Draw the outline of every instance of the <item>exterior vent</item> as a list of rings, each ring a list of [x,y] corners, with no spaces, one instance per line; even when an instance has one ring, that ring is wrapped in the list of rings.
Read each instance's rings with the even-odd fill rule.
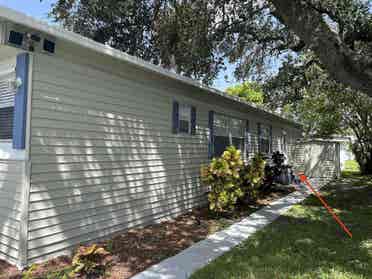
[[[21,48],[27,51],[51,54],[55,53],[56,44],[53,38],[38,31],[28,29],[21,26],[2,23],[0,23],[0,43],[4,43],[14,47]]]
[[[43,48],[43,50],[49,53],[54,54],[55,52],[55,43],[47,39],[44,39]]]
[[[22,33],[11,30],[9,33],[9,37],[8,42],[13,45],[20,47],[22,47],[23,43],[23,39],[24,35]]]

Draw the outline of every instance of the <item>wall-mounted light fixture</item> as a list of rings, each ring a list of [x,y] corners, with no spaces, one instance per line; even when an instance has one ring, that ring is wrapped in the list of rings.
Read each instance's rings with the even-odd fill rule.
[[[9,81],[10,85],[10,87],[14,88],[12,89],[17,89],[22,86],[23,82],[21,78],[19,77],[15,78],[17,79],[11,80]]]

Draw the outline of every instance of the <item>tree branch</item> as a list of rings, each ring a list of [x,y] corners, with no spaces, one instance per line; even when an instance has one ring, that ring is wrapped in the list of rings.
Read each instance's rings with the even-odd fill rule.
[[[336,80],[354,89],[359,90],[371,96],[372,96],[372,57],[362,55],[354,51],[347,46],[335,32],[333,32],[323,19],[322,15],[317,11],[308,6],[303,0],[270,0],[276,9],[272,13],[307,44],[306,45],[315,52],[331,76]]]

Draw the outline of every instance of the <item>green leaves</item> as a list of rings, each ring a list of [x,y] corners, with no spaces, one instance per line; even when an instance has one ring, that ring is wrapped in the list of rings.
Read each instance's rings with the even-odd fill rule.
[[[210,210],[217,213],[231,212],[234,211],[239,201],[243,200],[244,196],[248,196],[251,200],[256,198],[259,190],[263,182],[264,176],[265,162],[260,154],[256,155],[252,160],[251,164],[245,166],[241,156],[241,151],[232,146],[224,152],[220,158],[214,158],[209,166],[203,166],[201,169],[201,177],[203,185],[210,187],[210,191],[208,195],[209,205]]]
[[[208,196],[210,210],[219,213],[234,210],[239,198],[240,198],[245,194],[241,189],[242,180],[240,174],[243,167],[243,161],[241,158],[241,151],[232,146],[224,152],[220,158],[214,158],[209,166],[203,166],[201,169],[201,177],[203,184],[211,188],[211,190]]]
[[[240,98],[247,102],[254,103],[259,105],[263,104],[264,98],[264,94],[260,85],[256,83],[250,82],[245,82],[241,84],[240,84],[227,88],[226,92],[229,94]]]
[[[82,276],[88,276],[89,278],[93,276],[99,277],[104,275],[107,269],[112,263],[112,258],[109,252],[108,253],[105,249],[94,244],[95,245],[84,247],[86,246],[79,247],[79,248],[72,261],[73,271],[72,273]]]

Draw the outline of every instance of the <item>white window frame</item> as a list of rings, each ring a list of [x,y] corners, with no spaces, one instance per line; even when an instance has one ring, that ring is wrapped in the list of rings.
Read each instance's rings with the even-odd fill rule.
[[[179,103],[179,117],[178,121],[179,133],[184,134],[191,134],[192,124],[192,106],[188,104],[183,103]],[[181,128],[181,121],[187,121],[188,123],[188,131],[182,131]],[[188,114],[185,118],[182,112],[185,110],[184,112],[185,112]],[[187,110],[189,111],[186,111]]]
[[[270,134],[270,126],[265,124],[261,123],[261,128],[260,126],[261,131],[260,132],[259,138],[260,144],[259,142],[260,149],[260,153],[265,154],[270,154],[272,148],[272,144]],[[263,149],[262,144],[262,140],[266,140],[268,143],[268,152],[263,152],[262,149]]]
[[[12,66],[7,66],[6,64],[6,69],[1,69],[0,72],[0,85],[3,89],[3,87],[7,87],[4,92],[0,91],[0,99],[4,97],[5,96],[6,97],[5,101],[0,101],[0,107],[1,109],[14,107],[15,106],[14,101],[15,103],[14,97],[15,99],[16,90],[15,83],[16,75],[15,68]],[[8,138],[10,139],[0,139],[1,144],[2,143],[12,143],[12,138]],[[9,99],[9,97],[11,97],[14,99]],[[14,94],[14,96],[11,95]]]
[[[215,113],[213,127],[214,125],[214,135],[212,136],[225,136],[225,135],[221,135],[221,133],[216,133],[216,122],[217,119],[221,121],[223,124],[221,128],[226,130],[226,137],[230,138],[229,139],[229,146],[233,145],[233,138],[238,138],[243,140],[243,147],[241,151],[244,155],[245,154],[246,144],[245,137],[246,139],[245,127],[245,120],[244,120],[240,118],[229,115],[228,115],[221,113]],[[242,122],[240,123],[241,127],[241,135],[238,137],[233,135],[232,131],[233,125],[234,127],[233,122],[236,121],[236,120]],[[213,156],[215,155],[214,153]]]
[[[286,153],[288,148],[287,146],[288,144],[288,140],[287,135],[288,135],[287,131],[283,129],[282,131],[281,140],[281,152],[282,152]]]

